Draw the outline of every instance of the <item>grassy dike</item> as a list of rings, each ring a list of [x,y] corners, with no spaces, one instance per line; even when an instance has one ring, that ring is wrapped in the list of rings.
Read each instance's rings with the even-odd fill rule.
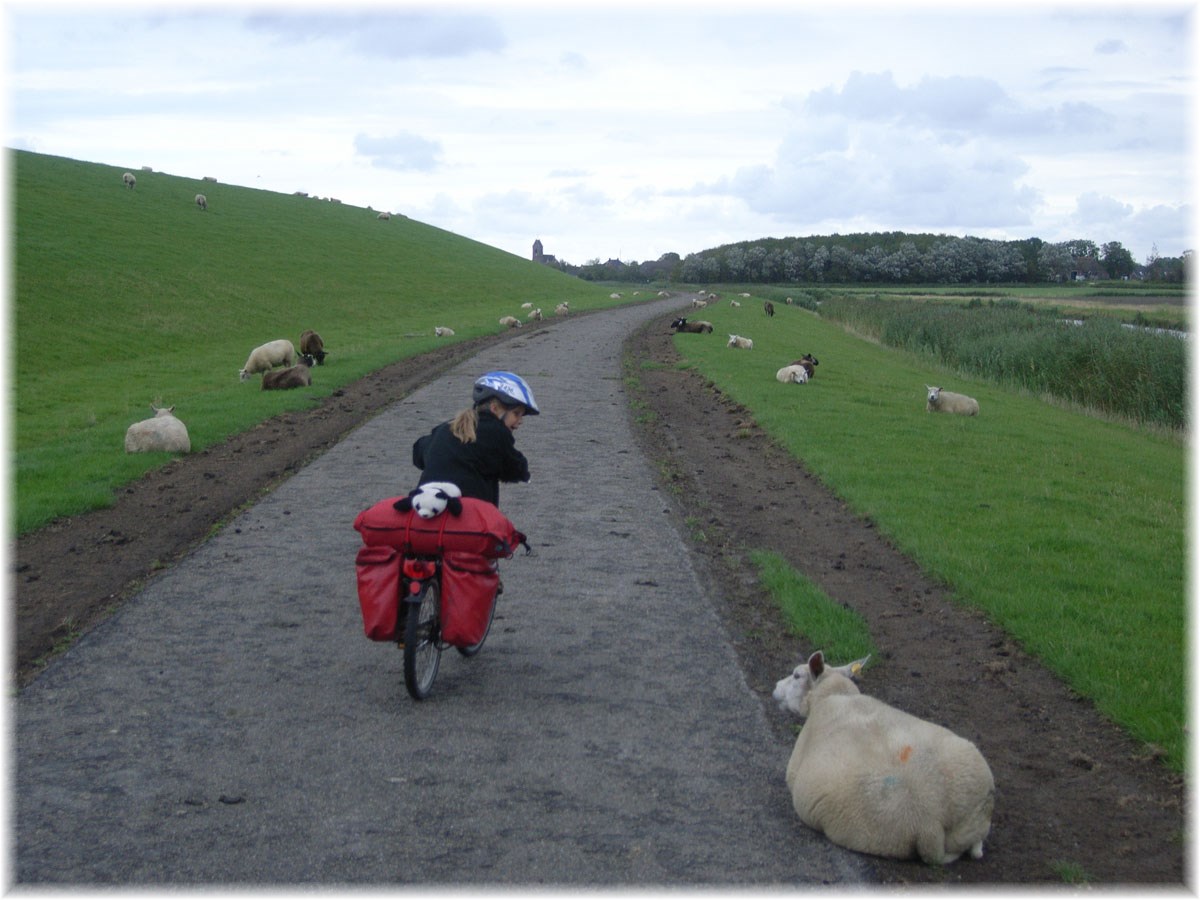
[[[1172,766],[1182,768],[1185,757],[1185,453],[1179,441],[1051,406],[1031,396],[934,368],[930,361],[858,338],[808,311],[776,304],[776,316],[768,319],[755,299],[737,308],[719,303],[696,315],[714,322],[715,334],[674,338],[687,363],[752,412],[758,423],[861,514],[874,520],[898,547],[951,586],[961,601],[981,608],[1078,691],[1141,740],[1163,747]],[[982,407],[977,419],[925,413],[924,385],[935,384],[976,396]],[[821,362],[813,381],[803,386],[776,383],[775,370],[809,351]],[[725,345],[731,332],[753,338],[754,350],[734,350]]]
[[[150,415],[151,402],[173,406],[188,426],[193,450],[201,450],[280,412],[312,406],[340,387],[394,361],[449,342],[500,331],[499,316],[521,314],[527,300],[549,312],[564,299],[578,312],[628,301],[609,298],[612,291],[400,215],[381,222],[374,211],[342,204],[135,169],[137,189],[124,188],[121,168],[10,150],[13,238],[10,327],[16,352],[12,412],[15,532],[20,534],[59,517],[110,504],[115,488],[170,460],[166,454],[124,454],[123,437],[128,424]],[[243,384],[237,376],[252,347],[279,337],[297,341],[308,327],[320,332],[331,355],[304,391],[262,392],[257,376]],[[434,338],[437,325],[453,327],[454,338]],[[193,198],[202,191],[208,198],[208,212],[200,212]]]

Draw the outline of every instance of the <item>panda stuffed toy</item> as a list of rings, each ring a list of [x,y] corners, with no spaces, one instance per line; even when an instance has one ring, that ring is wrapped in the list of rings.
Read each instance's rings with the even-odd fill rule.
[[[394,503],[394,508],[401,512],[415,511],[422,519],[431,519],[448,509],[452,515],[457,516],[462,513],[461,489],[451,482],[429,482],[416,487],[407,495]]]

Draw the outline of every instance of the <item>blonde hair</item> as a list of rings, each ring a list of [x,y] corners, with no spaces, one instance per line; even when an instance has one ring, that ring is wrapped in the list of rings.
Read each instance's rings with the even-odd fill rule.
[[[478,407],[472,406],[461,411],[451,420],[450,429],[453,436],[466,445],[475,442],[478,422]]]

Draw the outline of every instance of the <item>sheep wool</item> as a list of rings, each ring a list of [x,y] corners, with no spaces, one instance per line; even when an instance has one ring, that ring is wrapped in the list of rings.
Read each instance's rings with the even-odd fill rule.
[[[124,444],[126,453],[145,452],[161,452],[184,453],[190,452],[190,438],[185,424],[173,415],[174,406],[167,408],[157,408],[152,403],[151,408],[155,413],[153,417],[134,423],[127,428]]]
[[[969,416],[975,416],[979,414],[979,403],[973,398],[962,394],[946,391],[939,387],[927,386],[927,397],[926,412],[941,412]]]

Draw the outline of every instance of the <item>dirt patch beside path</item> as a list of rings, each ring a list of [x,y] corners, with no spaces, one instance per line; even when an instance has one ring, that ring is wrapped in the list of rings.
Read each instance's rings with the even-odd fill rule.
[[[871,522],[855,516],[811,474],[770,441],[747,413],[694,372],[680,370],[667,321],[649,324],[627,343],[630,376],[637,382],[643,449],[658,464],[685,535],[692,535],[695,555],[722,597],[723,615],[750,683],[769,705],[772,686],[816,647],[792,633],[757,582],[746,551],[771,549],[867,622],[881,654],[865,671],[863,689],[898,707],[951,728],[977,744],[992,767],[998,789],[993,827],[982,861],[964,860],[942,870],[913,863],[879,863],[883,882],[986,884],[1059,883],[1084,873],[1095,883],[1184,883],[1183,782],[1032,659],[982,615],[955,602],[948,591],[890,545]],[[771,710],[782,741],[792,741],[794,725],[785,714]]]
[[[770,687],[811,648],[783,625],[743,558],[747,548],[771,548],[867,620],[882,654],[867,671],[866,689],[891,703],[956,729],[979,744],[994,770],[998,788],[995,820],[983,861],[963,861],[945,869],[880,861],[879,876],[885,883],[1062,883],[1065,874],[1081,870],[1098,883],[1184,884],[1182,782],[1040,668],[979,615],[957,605],[864,521],[855,517],[799,465],[774,448],[744,412],[695,375],[680,371],[665,321],[642,330],[627,346],[635,361],[641,399],[655,414],[641,429],[645,449],[665,473],[685,534],[696,536],[696,558],[717,592],[749,682],[769,702]],[[122,490],[112,508],[68,519],[16,541],[14,560],[15,668],[19,685],[33,677],[47,655],[96,623],[153,574],[187,553],[239,508],[334,444],[363,420],[502,335],[459,344],[400,363],[346,387],[310,411],[286,413],[218,446],[182,458]],[[773,712],[784,762],[794,728],[784,715]]]

